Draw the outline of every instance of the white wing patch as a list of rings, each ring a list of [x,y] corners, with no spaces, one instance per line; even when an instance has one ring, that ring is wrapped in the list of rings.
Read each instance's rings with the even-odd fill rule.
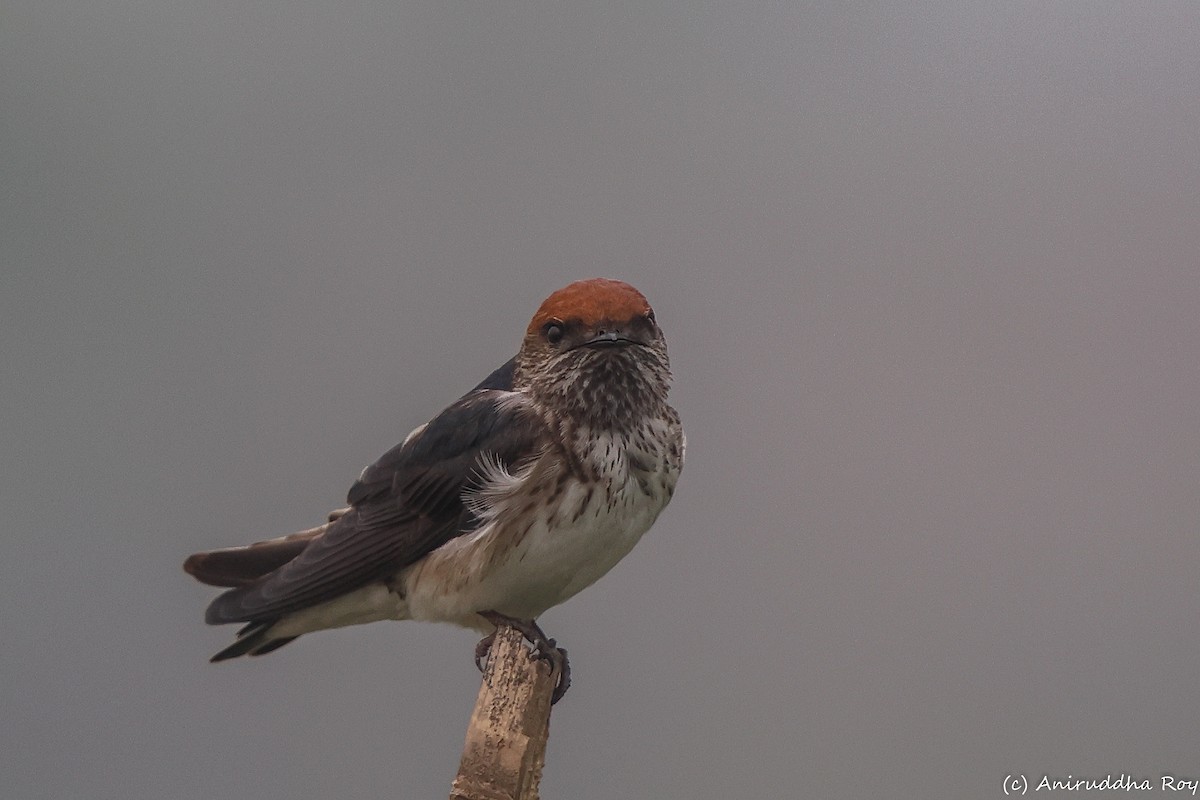
[[[405,438],[402,443],[402,446],[407,445],[418,436],[427,428],[429,423],[426,422],[413,429]]]

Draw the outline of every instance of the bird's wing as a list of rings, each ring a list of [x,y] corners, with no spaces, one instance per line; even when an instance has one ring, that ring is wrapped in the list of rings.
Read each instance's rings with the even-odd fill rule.
[[[479,435],[478,431],[460,428],[462,419],[472,415],[469,410],[459,408],[465,403],[477,403],[486,411],[487,401],[497,402],[511,392],[515,357],[497,369],[474,388],[432,421],[415,429],[402,443],[394,447],[362,471],[359,478],[349,491],[347,501],[352,507],[391,488],[395,473],[414,464],[436,465],[442,458],[470,449],[470,438]],[[502,426],[512,420],[482,419],[475,423],[491,427]]]
[[[352,508],[299,555],[252,586],[233,589],[213,600],[205,618],[211,623],[255,621],[274,617],[327,601],[411,564],[447,541],[472,529],[477,519],[463,503],[463,494],[478,488],[484,462],[497,460],[512,469],[539,455],[546,439],[541,418],[509,392],[487,389],[469,393],[366,470],[348,494]]]
[[[514,375],[516,363],[515,356],[495,370],[479,384],[475,387],[473,391],[485,389],[496,389],[510,392],[513,388]]]
[[[247,545],[202,552],[189,556],[184,564],[184,570],[201,582],[212,586],[229,587],[240,587],[252,585],[262,577],[297,557],[314,540],[326,532],[333,524],[332,520],[323,525],[293,534]]]

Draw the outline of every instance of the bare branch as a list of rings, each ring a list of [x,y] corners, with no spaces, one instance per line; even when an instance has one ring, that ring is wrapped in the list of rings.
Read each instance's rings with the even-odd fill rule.
[[[554,681],[548,664],[541,660],[532,660],[521,633],[506,626],[500,628],[493,643],[468,731],[458,774],[453,783],[449,800],[536,800],[544,762]]]

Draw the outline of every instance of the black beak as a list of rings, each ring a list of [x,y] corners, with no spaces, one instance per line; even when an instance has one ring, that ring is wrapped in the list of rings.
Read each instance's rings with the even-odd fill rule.
[[[627,347],[631,344],[645,344],[636,337],[617,329],[598,332],[592,337],[581,342],[582,347],[606,348],[611,347]]]
[[[635,316],[627,320],[602,319],[585,325],[580,324],[573,327],[570,340],[566,349],[571,350],[582,347],[598,349],[621,348],[632,346],[652,346],[658,334],[652,319]]]
[[[636,340],[626,335],[619,330],[609,330],[600,333],[593,337],[582,342],[582,346],[596,347],[600,348],[605,347],[621,347],[641,343]]]

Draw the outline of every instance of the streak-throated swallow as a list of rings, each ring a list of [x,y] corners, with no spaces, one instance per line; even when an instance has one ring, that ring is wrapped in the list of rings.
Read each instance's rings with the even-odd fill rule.
[[[184,569],[203,583],[230,588],[211,602],[205,615],[208,624],[246,623],[235,642],[215,655],[212,661],[269,653],[307,632],[381,620],[445,621],[488,633],[475,654],[481,659],[498,624],[517,626],[557,671],[556,701],[570,684],[565,652],[544,636],[535,618],[594,583],[630,551],[671,499],[684,460],[685,439],[677,412],[666,402],[671,376],[664,336],[645,297],[631,285],[616,280],[592,279],[573,283],[547,297],[532,318],[517,355],[363,471],[348,493],[348,508],[333,512],[326,523],[307,531],[240,547],[197,553],[186,560]]]

